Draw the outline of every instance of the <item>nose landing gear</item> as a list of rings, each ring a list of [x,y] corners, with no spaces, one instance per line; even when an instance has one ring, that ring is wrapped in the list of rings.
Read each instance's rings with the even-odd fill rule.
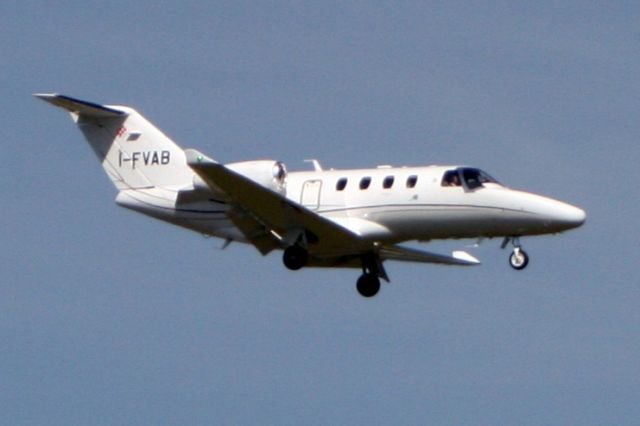
[[[509,257],[510,266],[516,270],[522,270],[528,265],[529,259],[528,255],[525,251],[518,247],[515,247],[513,252]]]
[[[509,263],[512,268],[516,270],[522,270],[528,265],[529,261],[529,257],[527,253],[522,249],[518,237],[506,237],[502,244],[502,248],[505,248],[508,243],[511,242],[513,246],[513,251],[509,257]]]

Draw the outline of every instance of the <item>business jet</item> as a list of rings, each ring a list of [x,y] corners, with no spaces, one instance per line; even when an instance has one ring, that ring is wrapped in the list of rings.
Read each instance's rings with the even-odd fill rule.
[[[182,149],[134,109],[124,106],[101,105],[58,94],[34,94],[38,98],[69,112],[118,191],[115,201],[118,205],[203,234],[224,239],[223,248],[232,242],[250,243],[263,255],[283,249],[283,264],[292,271],[306,267],[345,267],[362,269],[356,288],[363,297],[372,297],[378,293],[381,279],[390,282],[383,263],[388,260],[466,266],[478,265],[480,261],[466,251],[455,251],[449,255],[429,252],[400,244],[410,241],[426,242],[431,240],[503,238],[502,247],[512,246],[509,262],[514,269],[523,270],[530,261],[520,242],[520,237],[558,233],[582,226],[587,216],[582,209],[557,200],[505,187],[479,168],[456,165],[451,166],[403,167],[380,166],[370,169],[324,170],[317,160],[312,160],[313,170],[289,173],[281,162],[273,160],[247,161],[223,164],[194,149]]]

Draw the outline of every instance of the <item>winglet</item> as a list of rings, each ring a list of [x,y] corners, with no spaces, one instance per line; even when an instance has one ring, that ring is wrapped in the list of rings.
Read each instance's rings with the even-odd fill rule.
[[[128,114],[124,111],[94,103],[77,99],[63,95],[52,93],[54,94],[48,94],[40,93],[32,95],[38,98],[53,105],[61,108],[71,113],[91,117],[103,118],[110,117],[122,117]]]

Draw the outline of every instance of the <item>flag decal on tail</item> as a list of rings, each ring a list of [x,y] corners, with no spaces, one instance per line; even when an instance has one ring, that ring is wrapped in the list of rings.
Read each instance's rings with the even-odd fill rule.
[[[141,133],[139,132],[131,132],[127,138],[127,141],[135,141],[139,139],[141,135]]]

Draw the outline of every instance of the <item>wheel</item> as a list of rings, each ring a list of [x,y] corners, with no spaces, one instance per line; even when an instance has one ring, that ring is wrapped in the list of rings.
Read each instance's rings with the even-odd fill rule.
[[[299,270],[307,264],[308,260],[308,252],[303,248],[299,246],[296,245],[288,247],[284,252],[283,257],[283,262],[286,267],[291,270]]]
[[[527,254],[524,250],[520,249],[516,249],[509,257],[509,262],[511,267],[517,270],[522,270],[527,266],[529,262],[529,258]]]
[[[357,290],[361,296],[369,298],[375,296],[378,292],[380,288],[380,281],[378,277],[374,275],[370,274],[364,274],[360,276],[357,282]]]

